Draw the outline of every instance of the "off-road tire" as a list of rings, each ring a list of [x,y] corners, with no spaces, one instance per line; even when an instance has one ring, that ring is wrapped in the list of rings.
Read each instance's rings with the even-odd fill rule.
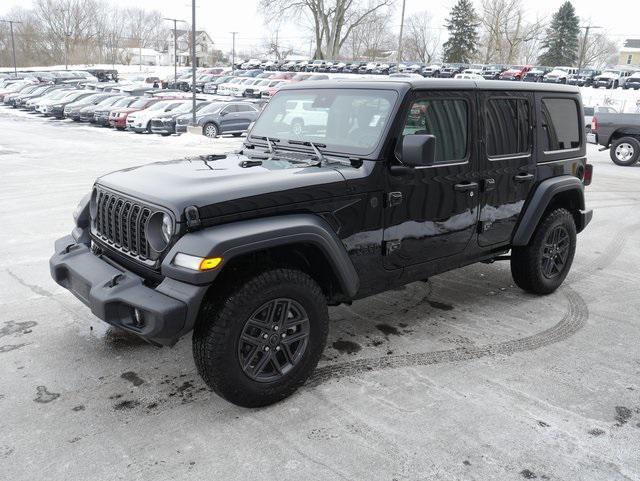
[[[276,268],[245,276],[218,293],[206,298],[201,308],[193,336],[193,355],[198,372],[211,389],[229,402],[245,407],[257,407],[269,405],[285,399],[297,390],[313,372],[323,352],[328,332],[328,313],[325,296],[316,282],[308,275],[298,270],[286,268]],[[308,319],[308,336],[306,346],[297,363],[278,379],[270,382],[254,380],[244,371],[239,359],[240,339],[250,317],[266,303],[281,298],[293,299],[304,309]]]
[[[610,148],[610,158],[616,165],[623,166],[631,166],[637,163],[640,159],[640,141],[633,137],[623,137],[613,141]],[[617,151],[620,146],[624,146],[626,143],[633,151],[632,155],[627,159],[622,159],[618,157]]]
[[[571,213],[563,208],[558,208],[546,214],[541,220],[527,246],[512,248],[511,257],[511,273],[516,284],[525,291],[543,295],[552,293],[562,284],[570,269],[575,254],[576,244],[576,228],[574,219]],[[545,245],[550,235],[557,229],[566,231],[568,243],[567,254],[561,270],[549,279],[544,273],[543,264],[545,252]]]

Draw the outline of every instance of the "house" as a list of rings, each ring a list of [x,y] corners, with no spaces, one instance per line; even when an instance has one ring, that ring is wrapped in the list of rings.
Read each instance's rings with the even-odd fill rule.
[[[640,37],[635,39],[625,39],[624,45],[621,49],[619,53],[619,64],[624,65],[636,66],[640,67]]]
[[[153,66],[166,64],[163,53],[157,51],[149,48],[126,47],[121,49],[120,50],[120,61],[126,64],[133,65],[142,65]]]
[[[219,52],[214,49],[214,42],[205,30],[198,30],[196,33],[196,65],[201,67],[212,66],[215,62]],[[191,30],[181,30],[176,30],[177,46],[177,64],[180,66],[191,66]],[[167,42],[166,52],[168,55],[169,64],[173,65],[175,60],[174,55],[174,31],[170,30],[169,36]]]

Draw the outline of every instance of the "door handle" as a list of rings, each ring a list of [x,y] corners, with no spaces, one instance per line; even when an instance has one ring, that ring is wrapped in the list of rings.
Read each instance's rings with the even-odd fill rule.
[[[525,174],[519,174],[515,175],[513,179],[514,179],[515,182],[528,182],[533,180],[535,176],[533,174],[527,173]]]
[[[461,192],[472,191],[477,189],[478,187],[478,183],[476,182],[462,182],[464,183],[455,184],[454,187],[455,190]]]

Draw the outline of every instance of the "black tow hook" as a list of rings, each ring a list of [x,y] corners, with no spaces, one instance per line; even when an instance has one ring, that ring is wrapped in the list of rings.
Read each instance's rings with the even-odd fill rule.
[[[112,288],[116,286],[119,282],[119,281],[125,277],[123,273],[122,275],[121,273],[113,276],[109,282],[108,281],[107,287]]]

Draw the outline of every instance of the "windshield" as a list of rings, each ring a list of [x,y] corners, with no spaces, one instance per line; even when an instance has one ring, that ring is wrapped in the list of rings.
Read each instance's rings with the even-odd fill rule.
[[[206,114],[218,112],[225,104],[223,103],[212,103],[202,108],[199,112],[203,114]]]
[[[130,107],[135,108],[143,108],[151,101],[148,99],[139,99],[131,104]]]
[[[125,107],[132,103],[135,99],[131,97],[123,97],[125,98],[121,98],[112,105],[115,107]]]
[[[281,91],[272,99],[256,122],[251,132],[251,138],[267,137],[279,139],[279,145],[283,146],[290,142],[297,143],[301,141],[316,143],[327,150],[364,155],[370,154],[379,142],[389,120],[393,106],[398,98],[396,92],[389,90],[331,89],[299,90]]]
[[[114,105],[117,101],[121,100],[123,97],[118,96],[114,96],[112,97],[108,97],[101,101],[100,101],[98,105],[103,106],[110,106]]]
[[[182,104],[172,110],[172,114],[187,113],[191,112],[192,108],[192,102],[189,102]]]

